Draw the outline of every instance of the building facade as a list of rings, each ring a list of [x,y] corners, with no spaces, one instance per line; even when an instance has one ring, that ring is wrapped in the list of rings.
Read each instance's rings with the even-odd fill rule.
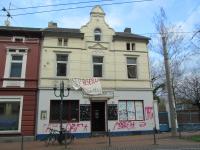
[[[154,114],[154,106],[151,83],[150,79],[148,53],[147,46],[149,38],[131,33],[131,29],[127,28],[122,32],[115,32],[105,21],[105,14],[100,6],[95,6],[90,13],[90,21],[79,29],[58,28],[56,23],[51,22],[47,28],[43,29],[43,42],[41,52],[38,105],[37,138],[40,139],[44,135],[48,133],[48,128],[53,128],[59,130],[60,126],[60,97],[56,97],[53,88],[59,85],[60,81],[64,81],[65,85],[71,85],[70,79],[76,78],[81,79],[85,79],[88,84],[93,81],[93,77],[99,78],[102,88],[102,94],[96,95],[87,94],[81,90],[70,89],[69,96],[63,98],[63,111],[62,115],[63,127],[78,137],[83,137],[98,133],[103,133],[109,131],[114,135],[128,134],[146,132],[152,131],[158,121]]]
[[[38,76],[39,68],[40,45],[41,33],[38,28],[33,28],[11,27],[1,26],[0,31],[0,80],[0,134],[17,134],[22,134],[26,136],[35,136],[35,129],[37,101]]]

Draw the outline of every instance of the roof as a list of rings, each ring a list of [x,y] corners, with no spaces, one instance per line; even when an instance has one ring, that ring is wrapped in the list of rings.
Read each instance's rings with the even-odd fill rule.
[[[80,29],[66,28],[44,28],[40,30],[45,34],[43,35],[52,36],[64,36],[73,37],[80,38],[84,38],[84,34],[80,32]]]
[[[7,26],[0,26],[0,30],[7,31],[30,31],[34,32],[37,31],[35,32],[40,31],[41,28],[37,28],[27,27],[21,27]]]
[[[136,34],[125,32],[116,32],[114,36],[113,37],[114,40],[121,40],[125,39],[123,40],[133,39],[144,40],[149,41],[150,39],[151,38],[147,37]]]
[[[4,26],[0,26],[0,31],[18,31],[37,32],[44,33],[44,35],[49,36],[65,36],[79,38],[84,38],[84,33],[81,33],[80,29],[70,28],[38,28],[26,27],[22,27]],[[134,39],[139,40],[144,40],[148,42],[151,39],[148,37],[142,36],[140,35],[127,32],[115,32],[115,35],[113,36],[113,40],[130,40]]]

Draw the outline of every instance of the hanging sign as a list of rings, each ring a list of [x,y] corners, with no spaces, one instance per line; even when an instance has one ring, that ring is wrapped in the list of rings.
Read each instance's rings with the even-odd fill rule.
[[[79,79],[81,78],[71,78],[70,81],[71,79],[71,83],[74,89],[77,90],[81,88],[85,91],[84,92],[90,95],[98,95],[102,94],[102,90],[100,80],[97,78]]]

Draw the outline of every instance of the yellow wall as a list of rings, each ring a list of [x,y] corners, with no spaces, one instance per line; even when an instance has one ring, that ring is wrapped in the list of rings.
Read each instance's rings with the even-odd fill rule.
[[[67,47],[57,47],[57,37],[44,37],[44,39],[41,54],[40,79],[40,87],[53,87],[57,80],[72,78],[87,78],[92,77],[93,73],[92,64],[92,55],[100,56],[104,56],[103,72],[103,76],[104,77],[100,78],[103,88],[123,88],[127,89],[134,88],[149,88],[151,87],[149,78],[148,57],[147,47],[146,42],[136,41],[130,41],[135,43],[136,47],[135,51],[130,52],[126,50],[126,41],[119,41],[117,40],[113,41],[113,36],[115,33],[115,31],[107,25],[104,19],[104,15],[101,14],[101,10],[94,9],[95,14],[91,14],[90,21],[86,25],[82,26],[80,30],[84,35],[84,39],[78,38],[72,38],[68,37],[68,43]],[[68,53],[68,72],[66,77],[56,77],[56,53]],[[127,56],[137,57],[137,63],[138,79],[128,79],[127,74],[126,58]],[[95,28],[100,28],[102,32],[102,40],[99,42],[95,42],[93,32]]]

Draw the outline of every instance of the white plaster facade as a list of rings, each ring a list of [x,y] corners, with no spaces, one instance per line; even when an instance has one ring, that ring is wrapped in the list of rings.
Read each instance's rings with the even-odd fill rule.
[[[68,40],[67,46],[57,46],[57,40],[61,35],[50,36],[46,35],[44,36],[43,45],[41,51],[41,55],[39,85],[38,108],[37,135],[47,134],[47,127],[59,129],[59,123],[49,123],[50,109],[50,100],[60,99],[54,96],[53,87],[63,80],[67,86],[69,78],[80,78],[84,79],[93,77],[93,69],[92,56],[103,56],[103,70],[102,72],[103,76],[99,78],[102,86],[103,91],[111,91],[112,96],[108,96],[106,93],[99,96],[86,96],[80,91],[71,90],[69,96],[63,99],[66,100],[79,100],[79,105],[84,104],[90,104],[95,101],[96,102],[101,101],[105,102],[105,131],[109,130],[113,133],[123,131],[127,132],[130,131],[151,131],[154,127],[156,121],[158,124],[158,119],[154,119],[153,114],[153,97],[150,79],[148,59],[148,49],[147,51],[148,38],[139,36],[126,38],[122,37],[122,39],[117,38],[117,34],[105,21],[105,14],[100,6],[95,6],[90,13],[90,21],[85,25],[80,28],[80,34],[83,34],[83,37],[73,37],[68,34],[64,35]],[[118,105],[119,100],[143,100],[143,111],[144,119],[139,121],[134,120],[120,121],[118,116],[118,120],[108,120],[108,116],[107,105],[112,104]],[[90,134],[92,131],[92,119],[87,121],[71,122],[64,123],[63,127],[65,127],[73,133],[82,134],[86,133]],[[64,77],[56,77],[56,54],[68,54],[67,71],[67,75]],[[132,57],[137,59],[137,78],[129,79],[127,75],[127,57]],[[97,28],[101,29],[101,41],[94,41],[94,30]],[[126,51],[126,42],[135,42],[135,50],[131,51]],[[46,112],[46,119],[40,119],[41,112]],[[113,39],[115,35],[117,39]]]

